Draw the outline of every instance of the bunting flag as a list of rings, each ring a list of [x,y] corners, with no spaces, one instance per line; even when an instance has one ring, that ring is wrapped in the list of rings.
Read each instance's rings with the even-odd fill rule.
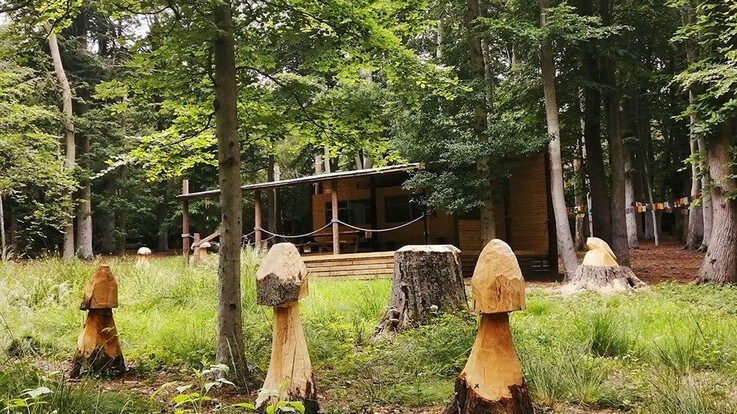
[[[644,213],[652,210],[657,211],[671,211],[683,207],[687,207],[694,202],[699,200],[701,194],[694,195],[678,198],[672,201],[671,200],[653,203],[649,203],[633,202],[630,206],[625,209],[626,214]],[[586,205],[577,205],[573,207],[566,207],[567,214],[571,215],[572,214],[578,217],[583,217],[586,211]]]

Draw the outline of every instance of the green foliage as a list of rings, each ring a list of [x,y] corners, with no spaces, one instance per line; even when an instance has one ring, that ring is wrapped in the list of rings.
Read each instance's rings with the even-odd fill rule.
[[[68,219],[68,212],[71,205],[69,194],[75,185],[73,178],[63,168],[63,160],[58,150],[57,135],[60,115],[54,106],[46,104],[46,98],[53,93],[54,82],[42,71],[37,71],[21,65],[21,56],[12,44],[15,38],[9,26],[4,25],[0,27],[0,128],[4,132],[0,137],[0,192],[6,204],[4,208],[17,214],[21,233],[18,238],[22,241],[18,255],[24,255],[34,250],[48,249],[53,251],[57,236]]]
[[[682,0],[672,0],[669,5],[681,9],[685,15],[689,16],[689,20],[681,27],[673,38],[674,43],[695,49],[695,56],[689,66],[674,79],[685,89],[696,91],[695,98],[684,115],[696,114],[697,119],[693,129],[696,134],[709,137],[725,120],[732,119],[737,115],[737,49],[734,42],[737,32],[733,21],[737,8],[737,2],[733,0],[720,1],[704,0],[689,2]]]

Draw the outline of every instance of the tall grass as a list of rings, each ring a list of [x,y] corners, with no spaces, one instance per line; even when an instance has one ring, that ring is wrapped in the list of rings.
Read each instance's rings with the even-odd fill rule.
[[[636,413],[731,413],[737,404],[737,351],[737,289],[708,286],[664,285],[657,286],[652,293],[629,296],[604,297],[588,294],[565,298],[549,291],[534,289],[528,293],[528,309],[511,314],[512,332],[534,402],[551,410],[564,405],[620,409]],[[451,396],[455,377],[464,366],[479,320],[473,314],[443,315],[424,327],[401,334],[392,341],[374,342],[370,337],[387,304],[391,281],[310,279],[309,296],[299,304],[318,385],[330,413],[371,411],[379,406],[440,405]],[[118,281],[121,306],[114,312],[126,361],[142,376],[200,366],[202,361],[214,360],[216,335],[217,257],[199,266],[186,266],[179,257],[154,259],[148,267],[137,267],[131,258],[107,259]],[[0,264],[0,360],[18,361],[12,370],[0,366],[0,400],[45,382],[35,370],[22,371],[17,364],[42,361],[45,366],[58,367],[72,355],[84,315],[78,308],[84,283],[99,262],[49,260]],[[243,252],[242,306],[247,359],[262,374],[267,370],[271,344],[272,310],[255,303],[255,273],[261,256],[256,251]],[[70,393],[82,389],[92,401],[97,389],[94,383],[72,387]]]

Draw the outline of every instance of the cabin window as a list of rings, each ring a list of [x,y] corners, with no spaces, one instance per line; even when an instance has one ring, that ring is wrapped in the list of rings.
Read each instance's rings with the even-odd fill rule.
[[[410,195],[400,195],[398,196],[385,197],[385,222],[389,223],[406,222],[414,219],[420,216],[422,213],[421,209],[411,201]]]
[[[339,201],[338,206],[338,216],[339,220],[352,225],[371,225],[372,211],[371,202],[368,198],[364,200]],[[326,203],[326,223],[329,223],[332,219],[332,203]]]

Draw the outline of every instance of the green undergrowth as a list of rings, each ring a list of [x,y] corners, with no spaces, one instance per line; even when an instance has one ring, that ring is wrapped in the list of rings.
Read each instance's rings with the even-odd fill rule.
[[[550,290],[534,289],[527,293],[527,309],[512,314],[511,326],[530,392],[538,408],[562,413],[569,407],[639,413],[737,413],[737,324],[737,289],[728,287],[661,284],[651,292],[630,296],[603,297],[589,293],[565,298]],[[301,302],[301,312],[319,390],[328,413],[366,412],[378,407],[441,406],[452,396],[455,376],[461,371],[473,342],[479,318],[471,313],[438,316],[432,323],[388,340],[376,342],[371,338],[388,300],[390,280],[310,280],[309,296]],[[119,283],[120,307],[114,312],[126,361],[138,376],[153,378],[163,372],[201,367],[202,361],[214,361],[217,258],[203,265],[186,267],[180,257],[153,259],[149,266],[137,267],[132,259],[107,259]],[[70,358],[84,315],[78,308],[84,284],[97,263],[51,259],[17,264],[0,264],[0,354],[0,400],[7,400],[41,384],[61,386],[73,398],[96,401],[100,383],[66,385],[57,378],[46,378],[21,360],[55,366]],[[260,257],[249,250],[243,257],[243,318],[248,362],[263,376],[268,366],[271,336],[271,310],[256,304],[254,275]],[[147,412],[138,397],[111,393],[109,404],[119,401],[123,406],[100,412]]]

